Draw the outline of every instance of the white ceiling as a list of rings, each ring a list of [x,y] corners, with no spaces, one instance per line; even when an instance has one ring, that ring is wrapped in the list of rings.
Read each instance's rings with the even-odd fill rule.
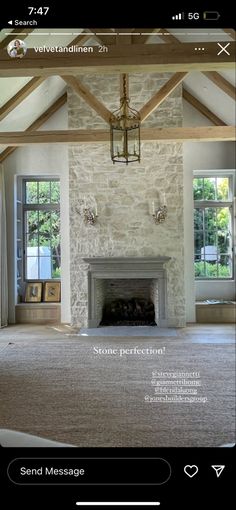
[[[184,81],[185,88],[201,102],[205,105],[215,114],[222,120],[227,124],[231,125],[235,125],[235,101],[230,97],[226,94],[203,74],[198,72],[192,72],[187,75]],[[231,74],[227,73],[228,75],[228,80],[233,84],[234,75],[234,71],[229,70]]]
[[[33,122],[61,96],[66,89],[66,83],[59,77],[55,76],[51,76],[38,87],[23,101],[0,122],[0,131],[11,131],[24,130]],[[0,88],[1,86],[1,80],[0,82]]]

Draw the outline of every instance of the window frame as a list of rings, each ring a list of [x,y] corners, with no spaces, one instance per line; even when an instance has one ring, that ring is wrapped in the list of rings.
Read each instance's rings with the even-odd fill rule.
[[[230,212],[231,220],[231,237],[232,269],[232,273],[230,277],[223,277],[195,276],[195,281],[201,281],[203,282],[208,281],[212,282],[221,281],[227,282],[235,280],[235,275],[236,271],[235,264],[235,201],[234,197],[235,191],[235,176],[233,171],[227,170],[203,170],[199,171],[193,171],[193,185],[194,183],[194,179],[201,178],[215,178],[219,177],[224,178],[228,177],[229,181],[229,198],[227,201],[215,200],[193,200],[193,212],[196,209],[201,209],[205,210],[207,208],[221,208],[228,207]],[[195,263],[195,240],[194,242],[194,265]],[[194,224],[193,226],[193,231],[195,235]]]
[[[28,176],[23,177],[21,181],[22,191],[22,247],[23,257],[22,278],[23,282],[27,283],[33,281],[44,282],[46,278],[37,278],[31,279],[27,278],[27,260],[26,229],[26,213],[29,211],[59,211],[60,215],[60,199],[58,203],[27,204],[26,199],[26,182],[45,182],[47,181],[52,182],[52,181],[60,183],[60,178],[56,176],[42,176],[42,174],[39,178],[38,176],[32,177],[33,176],[26,177]],[[47,278],[46,280],[55,282],[57,281],[61,282],[61,278]]]

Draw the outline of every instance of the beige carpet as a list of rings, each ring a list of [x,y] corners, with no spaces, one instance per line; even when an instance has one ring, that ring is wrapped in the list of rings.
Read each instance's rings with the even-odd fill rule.
[[[41,339],[28,340],[6,344],[0,354],[0,427],[13,429],[81,446],[103,447],[132,446],[166,446],[183,447],[198,446],[217,446],[234,441],[234,347],[230,344],[191,344],[180,339],[166,338],[137,338],[67,337],[63,336],[45,341]],[[207,403],[150,403],[144,400],[146,395],[154,396],[154,388],[151,384],[153,370],[163,371],[200,372],[202,385],[197,394],[208,399]],[[132,348],[136,346],[144,348],[161,348],[165,345],[165,355],[99,355],[94,353],[93,346],[97,348]]]

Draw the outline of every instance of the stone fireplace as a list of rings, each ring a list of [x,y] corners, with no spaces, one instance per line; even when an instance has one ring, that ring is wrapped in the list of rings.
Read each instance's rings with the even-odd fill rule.
[[[170,259],[170,257],[158,257],[101,257],[85,258],[84,261],[89,264],[88,275],[88,327],[98,327],[102,319],[104,309],[107,303],[115,298],[127,299],[131,300],[136,298],[139,303],[145,300],[153,303],[154,307],[155,319],[156,324],[161,327],[168,327],[167,306],[167,277],[166,270],[164,266]]]
[[[110,157],[110,147],[108,142],[98,142],[71,144],[68,149],[69,163],[70,267],[71,323],[78,327],[96,327],[101,321],[104,304],[115,295],[119,298],[120,294],[126,299],[138,298],[152,300],[155,308],[155,321],[159,326],[178,327],[185,327],[183,195],[183,163],[182,144],[174,142],[141,141],[141,162],[128,165],[113,164]],[[111,112],[119,106],[120,88],[119,74],[87,74],[78,76],[81,81]],[[129,73],[129,87],[132,106],[138,110],[173,76],[169,73]],[[141,125],[145,128],[162,127],[177,127],[182,125],[182,89],[180,84]],[[110,129],[106,123],[85,101],[69,88],[68,93],[68,129]],[[158,199],[164,192],[168,210],[167,219],[161,225],[156,225],[150,213],[150,201]],[[95,225],[85,224],[79,210],[79,205],[81,200],[92,206],[96,202],[99,216]]]

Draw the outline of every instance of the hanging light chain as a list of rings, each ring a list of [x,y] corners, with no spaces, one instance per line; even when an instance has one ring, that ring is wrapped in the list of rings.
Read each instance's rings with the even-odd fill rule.
[[[136,161],[140,162],[140,117],[139,112],[129,106],[129,105],[127,74],[123,73],[120,82],[122,86],[120,101],[120,108],[112,113],[110,122],[111,128],[111,156],[113,163],[118,162],[127,164]]]
[[[124,101],[128,101],[129,103],[129,98],[127,96],[127,79],[126,74],[123,74],[123,98],[122,96],[121,100],[123,99]]]

